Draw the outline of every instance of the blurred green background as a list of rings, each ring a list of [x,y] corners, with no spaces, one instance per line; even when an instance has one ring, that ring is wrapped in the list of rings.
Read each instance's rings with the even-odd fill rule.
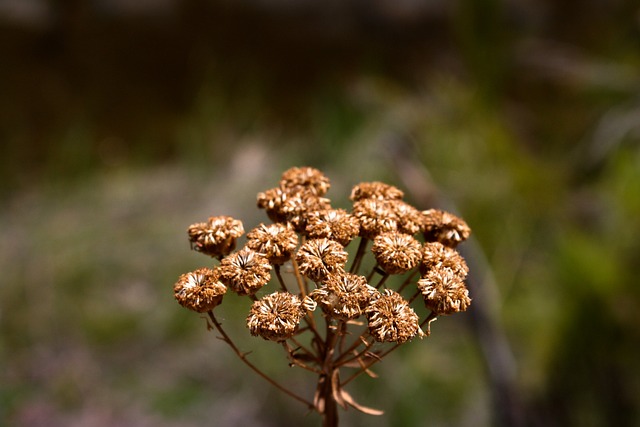
[[[640,1],[357,0],[327,1],[199,0],[0,0],[0,426],[251,426],[319,425],[319,418],[254,376],[206,326],[202,318],[176,305],[171,287],[180,274],[207,264],[206,257],[189,250],[185,227],[215,214],[241,218],[248,230],[267,218],[255,208],[256,192],[275,186],[281,172],[295,164],[319,167],[333,180],[329,195],[336,206],[347,207],[350,188],[362,180],[380,180],[400,186],[417,208],[445,207],[461,215],[473,228],[473,239],[461,247],[471,266],[472,310],[433,323],[432,336],[401,348],[376,367],[378,380],[363,379],[349,389],[360,403],[386,411],[380,418],[348,411],[341,414],[345,426],[640,426],[640,290],[637,271],[640,260]],[[249,337],[243,324],[247,302],[230,296],[219,314],[256,363],[311,397],[313,379],[284,365],[279,347]]]

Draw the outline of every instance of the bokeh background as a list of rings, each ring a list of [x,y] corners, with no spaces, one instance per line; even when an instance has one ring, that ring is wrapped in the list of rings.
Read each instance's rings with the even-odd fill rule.
[[[295,164],[319,167],[331,178],[333,205],[347,207],[350,188],[360,181],[380,180],[399,186],[418,208],[442,207],[460,214],[473,228],[473,239],[461,246],[473,271],[469,280],[474,302],[469,312],[435,321],[432,336],[399,349],[377,366],[378,380],[363,379],[349,389],[360,403],[386,411],[380,418],[349,411],[341,414],[345,426],[640,426],[640,284],[640,2],[617,0],[339,0],[0,0],[0,424],[10,426],[251,426],[319,425],[319,418],[253,375],[206,326],[204,319],[176,305],[171,287],[180,274],[206,264],[205,257],[189,250],[185,227],[215,214],[241,218],[248,230],[266,218],[255,206],[256,192],[275,186],[281,172]],[[277,347],[249,337],[243,324],[247,303],[231,296],[220,309],[222,319],[255,363],[311,396],[313,379],[286,366]]]

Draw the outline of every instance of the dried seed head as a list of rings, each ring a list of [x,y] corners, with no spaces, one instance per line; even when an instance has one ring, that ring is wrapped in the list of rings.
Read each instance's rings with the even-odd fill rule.
[[[311,239],[304,243],[298,250],[296,254],[296,260],[301,274],[316,282],[321,282],[330,274],[342,270],[348,258],[348,253],[345,251],[343,246],[336,242],[325,238],[319,239]]]
[[[392,208],[398,219],[398,230],[403,233],[414,235],[420,231],[424,222],[422,213],[417,209],[411,205],[401,200],[392,200],[390,203]]]
[[[392,231],[396,231],[398,227],[398,218],[391,205],[388,200],[374,199],[370,198],[356,201],[353,205],[353,214],[358,220],[360,224],[360,236],[367,238],[372,239],[379,234]]]
[[[330,202],[327,198],[320,197],[308,191],[290,192],[277,187],[258,194],[257,201],[258,207],[265,210],[270,219],[275,222],[282,223],[290,223],[296,231],[303,232],[305,228],[308,214],[315,211],[330,208]]]
[[[271,264],[282,264],[290,259],[298,244],[298,236],[293,230],[291,226],[277,223],[268,225],[261,224],[247,234],[247,241],[246,246],[265,255]]]
[[[335,318],[345,320],[352,320],[362,315],[372,299],[378,296],[379,292],[374,288],[368,284],[365,277],[345,272],[330,275],[326,278],[322,287],[315,290],[311,293],[311,297],[319,303],[324,313],[331,318]]]
[[[197,312],[206,312],[212,309],[221,303],[226,290],[225,285],[218,281],[218,275],[216,271],[208,268],[201,268],[192,272],[181,275],[174,287],[174,296],[178,303],[184,307]]]
[[[218,216],[216,217],[210,217],[206,223],[200,223],[192,224],[188,229],[189,239],[194,250],[201,252],[214,257],[228,255],[235,247],[236,239],[244,233],[244,230],[242,222],[227,216]]]
[[[317,196],[322,196],[326,194],[330,187],[330,180],[322,172],[317,169],[310,167],[293,167],[284,172],[281,177],[280,186],[283,190],[290,192],[310,192]]]
[[[438,242],[426,242],[422,249],[422,261],[420,265],[420,271],[423,276],[432,269],[445,268],[449,268],[463,281],[468,272],[468,267],[464,259],[455,249],[445,246]]]
[[[360,200],[372,198],[375,199],[394,200],[398,200],[402,199],[404,195],[401,190],[393,186],[381,182],[377,182],[362,182],[353,187],[350,197],[353,202]]]
[[[260,336],[266,340],[280,342],[292,337],[298,328],[301,319],[304,315],[304,311],[301,307],[301,302],[299,298],[293,294],[282,292],[277,292],[266,296],[253,303],[247,318],[247,326],[253,336]]]
[[[433,209],[422,212],[423,218],[423,233],[427,241],[437,241],[449,247],[455,247],[470,236],[471,230],[468,226],[465,221],[451,213],[445,211]]]
[[[426,307],[439,315],[445,315],[467,310],[471,302],[468,294],[468,290],[459,275],[449,268],[443,267],[431,270],[417,282],[417,286],[423,295]]]
[[[359,234],[360,226],[357,219],[342,209],[325,209],[310,213],[307,217],[306,234],[311,238],[326,238],[336,241],[342,245],[345,246],[354,238]]]
[[[412,339],[416,336],[423,337],[424,333],[421,329],[419,323],[419,318],[406,300],[399,294],[393,290],[387,289],[384,294],[374,301],[367,307],[366,312],[368,320],[369,331],[376,341],[381,342],[390,342],[403,343]]]
[[[397,232],[389,232],[378,235],[374,240],[372,251],[377,262],[384,271],[389,274],[400,274],[412,269],[418,265],[422,258],[421,245],[415,238],[409,235]]]
[[[220,281],[228,286],[235,292],[240,295],[252,295],[269,282],[271,277],[270,272],[272,268],[267,259],[266,256],[247,247],[239,251],[228,256],[222,260],[218,269],[220,276]]]

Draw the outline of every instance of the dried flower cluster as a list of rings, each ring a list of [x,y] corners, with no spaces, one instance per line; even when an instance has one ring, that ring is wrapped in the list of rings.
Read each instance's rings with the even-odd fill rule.
[[[342,387],[351,379],[340,382],[339,371],[357,367],[352,377],[369,372],[369,367],[398,345],[429,334],[429,323],[437,317],[467,310],[471,302],[465,283],[468,267],[455,247],[469,237],[470,229],[463,220],[450,213],[434,209],[420,211],[406,202],[402,191],[394,186],[379,182],[362,182],[351,189],[351,210],[334,208],[326,197],[331,181],[320,171],[310,167],[294,167],[284,172],[278,186],[258,193],[257,206],[265,211],[272,223],[259,225],[247,233],[244,245],[234,252],[237,240],[245,233],[241,221],[225,216],[211,217],[205,222],[195,223],[187,229],[192,249],[214,258],[213,266],[182,275],[174,286],[175,299],[183,306],[194,311],[207,314],[224,339],[253,370],[260,373],[236,347],[217,320],[213,311],[220,304],[227,288],[239,296],[248,296],[253,302],[245,322],[251,334],[283,345],[291,364],[318,374],[316,393],[312,402],[295,395],[265,375],[261,375],[278,387],[322,414],[326,425],[335,425],[337,421],[336,405],[351,406],[368,413],[378,413],[356,403]],[[354,240],[359,241],[350,254],[345,248]],[[368,264],[363,261],[368,253],[372,254]]]

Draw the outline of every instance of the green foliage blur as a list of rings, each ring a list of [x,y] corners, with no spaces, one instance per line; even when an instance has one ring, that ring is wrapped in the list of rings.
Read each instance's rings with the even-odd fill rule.
[[[437,320],[428,339],[405,345],[374,368],[380,378],[357,380],[349,390],[360,403],[386,411],[380,418],[349,411],[341,413],[345,426],[640,426],[640,289],[636,272],[640,260],[640,5],[637,1],[582,2],[468,1],[283,2],[182,0],[149,1],[136,8],[117,1],[60,1],[0,2],[0,382],[0,426],[251,426],[319,425],[320,420],[252,374],[206,326],[205,319],[176,305],[171,288],[180,274],[208,264],[207,258],[189,249],[185,228],[212,215],[234,215],[249,229],[268,218],[254,206],[256,192],[275,186],[282,170],[304,164],[322,169],[331,179],[333,205],[347,208],[349,189],[360,181],[379,180],[407,189],[394,154],[409,147],[409,158],[424,173],[413,188],[434,190],[434,204],[453,208],[473,229],[472,256],[484,261],[482,298],[475,298],[471,308],[486,307],[514,365],[492,364],[490,346],[472,311]],[[280,348],[249,336],[244,324],[248,302],[228,294],[219,316],[254,362],[310,398],[315,379],[287,366]],[[510,371],[511,416],[502,414],[494,367]],[[408,190],[409,202],[421,201]]]

